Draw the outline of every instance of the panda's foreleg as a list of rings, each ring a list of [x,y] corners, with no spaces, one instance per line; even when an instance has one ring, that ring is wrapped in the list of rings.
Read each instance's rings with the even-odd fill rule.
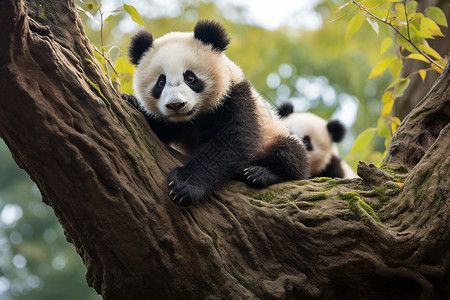
[[[262,188],[277,183],[290,180],[308,179],[310,172],[310,166],[306,150],[303,144],[296,139],[289,136],[279,136],[263,155],[253,162],[251,166],[245,169],[243,173],[244,181],[249,185]]]
[[[251,159],[251,155],[255,150],[254,139],[247,136],[237,135],[228,128],[227,133],[221,134],[204,144],[193,152],[184,166],[173,169],[168,176],[168,188],[169,198],[177,205],[181,207],[185,207],[196,203],[202,198],[206,197],[241,170],[248,165]]]

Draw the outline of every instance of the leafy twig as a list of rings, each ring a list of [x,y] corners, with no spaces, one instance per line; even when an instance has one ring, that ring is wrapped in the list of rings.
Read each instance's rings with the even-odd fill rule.
[[[422,55],[432,64],[434,65],[441,70],[444,68],[437,63],[428,55],[417,47],[412,41],[410,37],[409,29],[409,25],[408,18],[405,5],[405,16],[407,21],[408,31],[408,37],[407,37],[400,32],[394,25],[386,20],[384,20],[375,15],[369,11],[366,7],[354,0],[351,1],[356,5],[362,10],[378,21],[383,23],[386,24],[391,27],[404,39],[408,42]]]

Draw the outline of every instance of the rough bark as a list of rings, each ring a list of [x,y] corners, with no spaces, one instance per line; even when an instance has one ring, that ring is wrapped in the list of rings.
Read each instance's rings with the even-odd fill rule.
[[[0,100],[0,135],[5,141],[19,166],[26,170],[37,184],[45,202],[53,208],[70,242],[74,244],[87,268],[86,282],[106,299],[386,299],[440,299],[450,294],[449,167],[449,76],[448,67],[432,90],[404,123],[394,138],[384,169],[361,163],[358,172],[362,179],[344,180],[319,179],[284,183],[262,190],[253,190],[240,183],[231,182],[210,198],[188,209],[180,209],[171,204],[167,196],[166,175],[170,169],[182,163],[183,157],[159,141],[138,112],[124,103],[108,84],[97,65],[72,1],[30,1],[2,0],[0,4],[0,84],[3,94]]]

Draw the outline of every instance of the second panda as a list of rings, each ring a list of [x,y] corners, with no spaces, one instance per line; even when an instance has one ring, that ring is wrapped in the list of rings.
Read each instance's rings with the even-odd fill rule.
[[[346,130],[343,124],[338,120],[327,121],[314,114],[307,112],[294,112],[293,106],[290,102],[282,104],[278,109],[278,112],[284,125],[288,128],[293,135],[303,141],[308,151],[311,168],[311,177],[326,177],[353,178],[357,176],[348,164],[340,158],[338,150],[335,143],[339,142],[344,138]]]
[[[257,187],[264,187],[283,181],[308,178],[310,174],[310,167],[304,145],[292,136],[245,77],[241,69],[223,54],[230,40],[222,24],[206,20],[197,22],[193,32],[173,32],[154,40],[152,35],[146,31],[139,32],[131,40],[129,54],[133,63],[137,65],[134,76],[133,85],[136,96],[122,94],[122,97],[141,111],[152,129],[161,141],[172,145],[189,156],[183,166],[172,169],[167,179],[169,198],[179,206],[185,207],[197,202],[202,198],[210,194],[228,180],[238,177],[248,184]]]

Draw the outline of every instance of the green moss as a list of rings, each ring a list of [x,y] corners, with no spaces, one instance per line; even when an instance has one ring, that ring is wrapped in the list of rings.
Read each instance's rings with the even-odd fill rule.
[[[325,182],[330,180],[333,178],[327,177],[314,177],[316,178],[312,178],[311,181],[314,182],[320,183],[321,182]]]
[[[41,0],[37,0],[33,1],[27,1],[27,5],[31,5],[31,9],[29,10],[30,16],[37,21],[42,24],[48,24],[48,19],[54,14],[53,9],[50,4],[49,1]]]
[[[289,196],[293,199],[297,199],[301,194],[302,196],[302,191],[297,191],[299,192],[293,193]]]
[[[361,217],[363,216],[363,212],[364,212],[369,216],[375,220],[377,222],[381,223],[380,219],[375,212],[373,208],[364,201],[358,193],[354,192],[350,192],[348,193],[340,193],[339,192],[338,197],[349,202],[349,208],[356,216]]]
[[[370,215],[373,219],[379,223],[381,223],[381,221],[379,217],[376,214],[373,208],[367,204],[364,200],[360,198],[359,201],[359,203],[360,207],[364,209],[368,215]]]
[[[361,191],[365,189],[361,186],[357,185],[352,188],[356,190],[361,190]]]
[[[247,197],[248,196],[254,199],[259,200],[266,202],[270,202],[268,203],[274,202],[274,201],[279,199],[279,196],[273,191],[269,190],[267,191],[259,194],[247,193]]]
[[[318,194],[313,194],[306,197],[305,200],[308,201],[316,201],[325,200],[329,197],[324,193],[316,193]]]
[[[85,65],[90,64],[92,64],[92,61],[89,59],[85,58],[84,57],[83,62]]]
[[[354,198],[355,197],[360,197],[360,195],[356,192],[343,193],[339,192],[338,195],[339,198],[343,200],[349,200]]]
[[[85,81],[95,90],[105,103],[106,105],[110,107],[111,105],[111,104],[105,96],[104,96],[99,87],[98,84],[96,84],[90,80],[87,76],[84,76]]]

